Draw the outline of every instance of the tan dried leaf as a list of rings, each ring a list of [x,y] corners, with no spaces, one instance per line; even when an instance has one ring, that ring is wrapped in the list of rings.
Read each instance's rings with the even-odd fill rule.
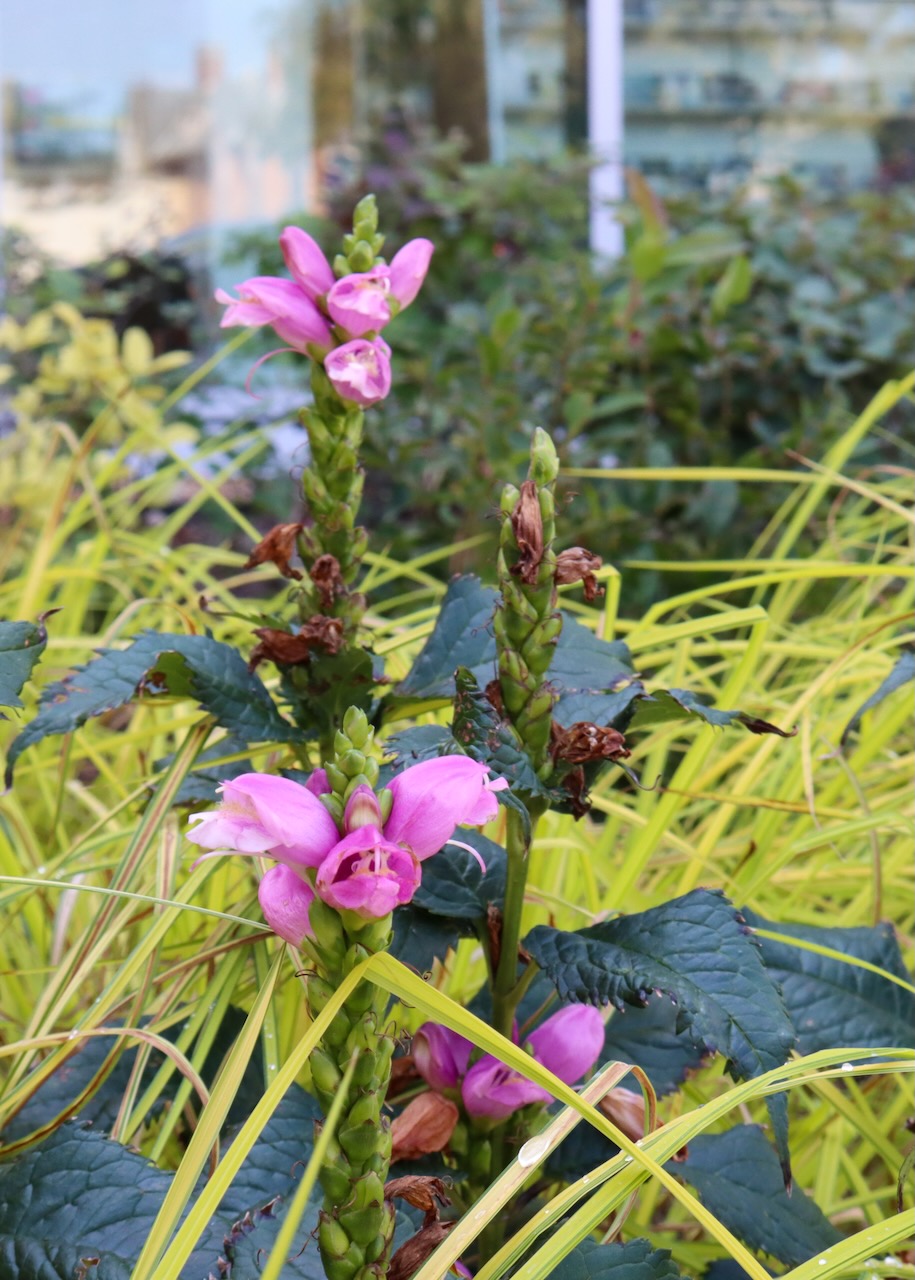
[[[454,1102],[434,1092],[424,1092],[413,1099],[395,1119],[392,1125],[392,1149],[391,1162],[404,1159],[413,1159],[443,1150],[450,1139],[459,1118],[459,1111]]]
[[[624,736],[613,728],[599,726],[590,722],[576,722],[566,730],[554,721],[552,726],[550,749],[554,761],[565,761],[575,764],[582,764],[600,760],[614,760],[628,757],[631,753],[626,746]]]
[[[384,1186],[384,1199],[391,1201],[400,1197],[413,1206],[422,1210],[426,1216],[425,1226],[439,1217],[439,1205],[448,1206],[450,1202],[443,1179],[433,1176],[410,1175],[390,1180]]]
[[[343,645],[343,624],[341,620],[320,615],[315,615],[303,623],[298,633],[292,633],[272,628],[257,628],[254,632],[261,642],[252,651],[249,661],[249,669],[254,670],[261,661],[270,660],[282,666],[302,665],[308,662],[313,650],[318,649],[330,654],[336,654]]]
[[[274,526],[254,548],[245,564],[244,568],[248,569],[267,562],[272,562],[284,577],[299,581],[303,576],[301,572],[290,565],[291,556],[296,552],[296,539],[304,526],[300,523],[289,523]]]

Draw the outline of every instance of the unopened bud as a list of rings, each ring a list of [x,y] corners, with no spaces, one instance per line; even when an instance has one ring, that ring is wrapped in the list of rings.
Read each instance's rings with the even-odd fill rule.
[[[359,783],[347,801],[344,818],[344,826],[347,833],[353,832],[359,828],[369,826],[380,828],[383,823],[381,812],[376,796],[369,786],[364,783]]]
[[[364,711],[354,706],[350,706],[344,715],[343,720],[343,730],[349,740],[349,744],[358,749],[363,749],[372,736],[372,731]]]
[[[394,795],[389,789],[385,788],[376,794],[382,818],[382,823],[386,822],[390,815],[393,805]]]
[[[337,765],[349,782],[363,772],[366,759],[364,753],[353,749],[337,756]]]
[[[348,253],[347,257],[351,272],[369,272],[373,266],[375,255],[372,245],[364,240],[359,240]]]
[[[335,763],[329,762],[325,762],[324,768],[331,787],[334,792],[342,794],[345,790],[349,780],[348,778]]]

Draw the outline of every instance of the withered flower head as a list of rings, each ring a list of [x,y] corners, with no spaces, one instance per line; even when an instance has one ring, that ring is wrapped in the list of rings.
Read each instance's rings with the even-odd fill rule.
[[[246,570],[266,562],[272,562],[284,577],[299,581],[303,576],[301,572],[290,565],[290,559],[296,550],[296,539],[304,526],[300,523],[288,523],[274,526],[254,548],[244,566]]]
[[[315,615],[302,624],[298,634],[272,628],[257,628],[253,633],[259,637],[260,642],[252,651],[249,661],[249,669],[254,670],[261,661],[270,660],[281,666],[301,665],[308,662],[313,650],[317,649],[330,654],[337,654],[343,643],[343,624],[341,620],[320,615]]]
[[[526,480],[521,485],[519,498],[511,515],[511,523],[519,553],[518,561],[511,569],[512,574],[519,577],[527,585],[536,585],[538,571],[544,555],[543,524],[536,483],[532,480]]]
[[[581,547],[573,547],[560,552],[557,556],[555,580],[558,585],[567,585],[582,581],[585,599],[588,603],[604,593],[593,574],[602,566],[602,558]]]
[[[415,1159],[422,1155],[439,1152],[444,1149],[451,1137],[459,1117],[459,1111],[454,1102],[437,1093],[431,1091],[422,1093],[412,1100],[394,1120],[392,1126],[392,1147],[391,1162],[406,1159]]]
[[[326,611],[330,609],[335,599],[346,594],[346,587],[342,577],[338,560],[332,554],[323,554],[317,558],[310,570],[309,575],[320,598],[322,606]]]
[[[566,730],[554,720],[552,728],[550,750],[554,761],[564,761],[576,764],[581,764],[602,760],[615,760],[628,757],[631,753],[626,746],[624,736],[613,728],[599,726],[590,722],[576,722]]]

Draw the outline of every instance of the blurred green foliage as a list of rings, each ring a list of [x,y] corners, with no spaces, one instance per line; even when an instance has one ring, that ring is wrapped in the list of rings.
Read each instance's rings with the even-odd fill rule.
[[[837,196],[790,177],[717,196],[683,195],[661,199],[638,174],[629,174],[625,256],[597,264],[587,249],[587,161],[577,156],[547,166],[523,161],[499,168],[462,163],[459,143],[416,140],[393,129],[357,184],[337,192],[328,219],[301,221],[328,248],[356,197],[375,189],[391,253],[414,234],[428,236],[437,246],[427,286],[390,336],[395,352],[394,393],[377,411],[369,445],[368,524],[402,557],[479,529],[479,515],[493,509],[499,481],[518,477],[534,425],[552,432],[566,467],[784,465],[786,449],[818,457],[883,383],[911,368],[915,346],[915,191]],[[749,548],[780,497],[761,485],[748,504],[730,481],[671,486],[630,479],[596,489],[578,476],[565,484],[580,496],[574,512],[584,542],[607,558],[707,559]],[[237,240],[234,255],[259,274],[283,272],[275,231]],[[891,461],[893,448],[876,437],[857,461]],[[655,575],[642,578],[641,591],[652,596],[660,587]],[[485,546],[473,558],[484,567],[493,560]],[[887,426],[899,429],[905,407]]]

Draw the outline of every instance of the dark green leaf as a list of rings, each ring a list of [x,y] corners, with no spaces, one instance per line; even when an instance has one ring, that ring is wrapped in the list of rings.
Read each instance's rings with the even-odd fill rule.
[[[47,633],[42,621],[36,624],[23,621],[0,621],[0,706],[19,708],[25,706],[18,695],[41,657],[47,642]]]
[[[453,917],[447,918],[425,911],[411,903],[400,907],[394,912],[394,927],[391,954],[421,974],[427,972],[433,967],[435,959],[444,960],[449,950],[454,950],[462,937],[473,936],[475,929],[470,921]]]
[[[484,920],[489,903],[501,906],[504,896],[506,869],[506,854],[503,848],[473,829],[457,828],[453,838],[470,845],[478,851],[485,865],[485,873],[473,856],[464,849],[450,845],[423,864],[421,885],[412,899],[416,906],[434,915],[475,922]]]
[[[837,1047],[910,1047],[915,1016],[915,997],[912,992],[866,969],[784,943],[760,937],[762,959],[772,977],[778,983],[798,1035],[798,1050],[803,1054]],[[889,923],[870,928],[828,928],[772,923],[747,910],[745,914],[748,924],[814,943],[868,962],[908,982],[912,979],[905,969],[896,935]]]
[[[449,584],[433,631],[404,681],[397,688],[397,694],[422,699],[448,699],[454,694],[454,672],[459,667],[467,667],[473,672],[479,684],[485,685],[494,674],[495,644],[491,629],[491,623],[497,599],[497,591],[483,586],[477,577],[469,576],[455,577]]]
[[[635,674],[627,646],[622,642],[605,642],[569,615],[563,613],[563,627],[549,671],[549,678],[559,696],[554,715],[564,728],[578,721],[588,721],[594,724],[620,726],[633,702],[644,694],[644,686]]]
[[[772,733],[784,737],[793,737],[797,730],[786,731],[768,722],[751,716],[740,710],[723,710],[710,707],[696,694],[688,690],[672,689],[656,691],[638,701],[628,728],[644,728],[654,724],[677,720],[686,720],[696,717],[715,727],[725,727],[739,723],[754,734]]]
[[[621,917],[573,933],[537,925],[523,945],[554,983],[562,1001],[644,1005],[652,991],[670,995],[677,1003],[676,1033],[687,1035],[699,1053],[718,1051],[726,1058],[729,1071],[737,1078],[751,1077],[783,1064],[794,1045],[795,1034],[781,999],[742,920],[721,893],[700,889],[645,912]],[[787,1174],[787,1115],[783,1095],[774,1095],[769,1104],[779,1154]]]
[[[878,705],[888,696],[909,681],[915,680],[915,650],[904,649],[890,672],[873,694],[862,703],[844,729],[839,743],[844,748],[850,735],[859,729],[863,715]]]
[[[195,767],[182,781],[174,801],[175,805],[210,804],[218,800],[217,789],[222,783],[252,770],[253,766],[249,759],[225,761],[225,757],[235,755],[246,750],[248,744],[238,739],[227,736],[205,750],[198,755]],[[165,769],[171,761],[170,757],[156,762],[157,771]]]
[[[111,1252],[102,1253],[96,1248],[79,1246],[68,1243],[54,1243],[32,1237],[0,1235],[0,1275],[5,1280],[80,1280],[84,1276],[86,1280],[130,1280],[133,1264]]]
[[[701,1135],[689,1142],[687,1161],[666,1166],[696,1189],[704,1205],[749,1247],[772,1256],[791,1267],[800,1266],[810,1258],[844,1238],[800,1187],[795,1187],[791,1196],[786,1192],[777,1158],[759,1125],[739,1125],[723,1133]]]
[[[391,776],[401,768],[446,754],[457,749],[457,745],[454,741],[450,729],[439,725],[421,725],[409,728],[391,736],[386,742],[386,749],[394,752],[398,769],[391,771]]]
[[[669,1250],[655,1248],[646,1239],[636,1238],[623,1243],[600,1244],[592,1239],[584,1240],[550,1271],[551,1280],[678,1280],[681,1274],[672,1260]]]
[[[171,1181],[171,1175],[154,1167],[147,1160],[89,1128],[68,1121],[37,1146],[0,1163],[0,1236],[14,1237],[22,1246],[31,1241],[32,1250],[59,1257],[75,1242],[79,1256],[114,1253],[116,1259],[135,1260],[144,1245]],[[189,1280],[206,1274],[206,1263],[220,1252],[224,1230],[215,1221],[208,1226],[185,1271]]]
[[[289,741],[299,733],[280,716],[270,695],[260,679],[247,668],[238,651],[207,636],[188,636],[143,632],[125,650],[105,650],[94,660],[44,691],[37,716],[15,739],[8,754],[7,786],[20,753],[50,735],[71,732],[91,718],[131,701],[141,691],[147,695],[190,692],[217,722],[244,742]],[[167,654],[168,673],[160,665]]]
[[[669,998],[651,996],[645,1006],[628,1006],[614,1013],[608,1021],[604,1048],[600,1059],[601,1063],[613,1060],[636,1064],[646,1072],[658,1096],[674,1092],[683,1082],[688,1072],[700,1067],[706,1054],[702,1047],[698,1047],[688,1034],[677,1032],[679,1009]],[[626,1087],[639,1088],[631,1076],[623,1082]]]

